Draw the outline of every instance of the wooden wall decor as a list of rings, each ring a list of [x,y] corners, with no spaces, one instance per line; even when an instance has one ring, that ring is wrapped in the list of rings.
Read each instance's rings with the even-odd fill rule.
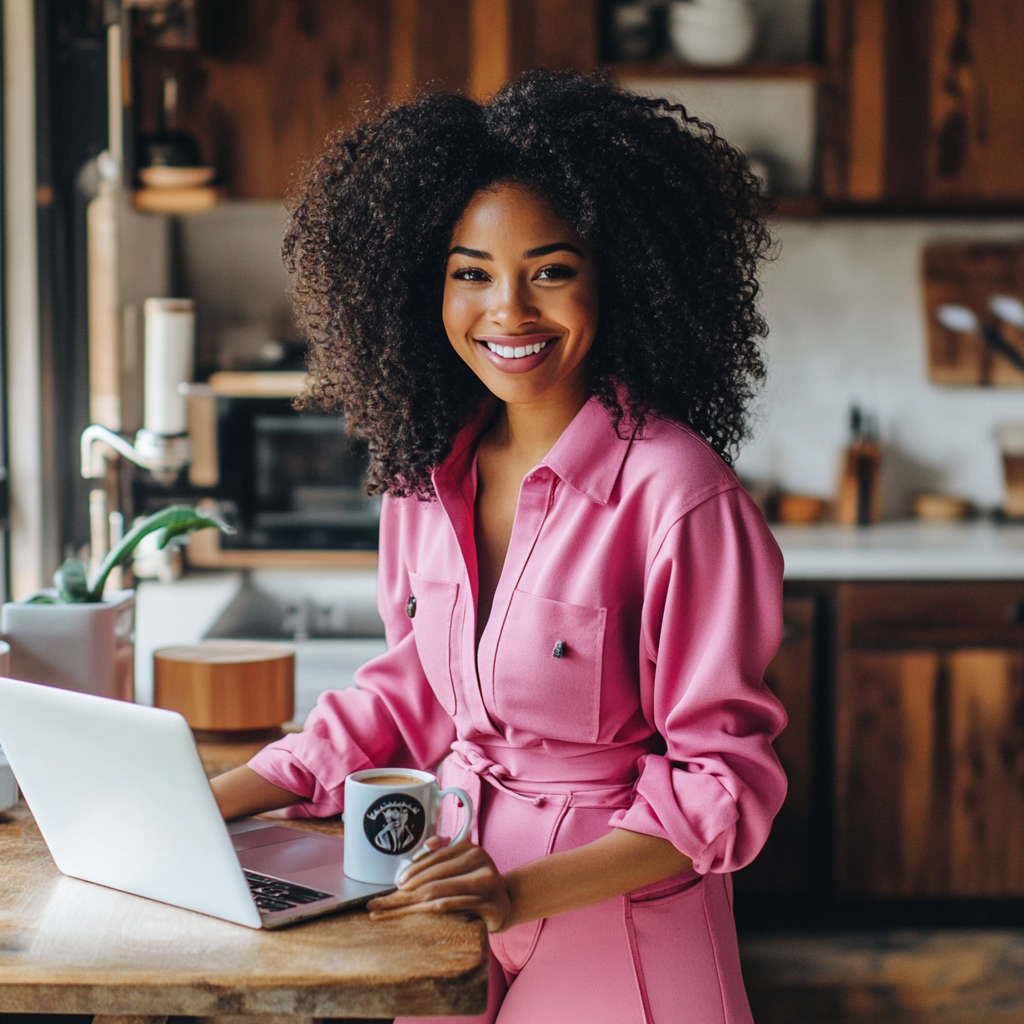
[[[998,300],[1008,301],[1011,313],[1015,302],[1024,310],[1024,245],[977,245],[935,244],[926,248],[923,261],[924,305],[927,329],[929,378],[938,384],[967,386],[1024,386],[1024,367],[1015,362],[1010,352],[1017,352],[1020,362],[1024,364],[1024,324],[1014,323]],[[975,325],[972,329],[965,310],[973,314]],[[1002,343],[1010,348],[1001,353],[996,346]]]

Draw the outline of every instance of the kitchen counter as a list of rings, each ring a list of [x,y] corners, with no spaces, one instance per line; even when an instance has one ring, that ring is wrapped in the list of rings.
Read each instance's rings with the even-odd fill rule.
[[[785,557],[785,579],[790,580],[975,580],[1024,579],[1024,526],[998,524],[988,521],[953,523],[928,523],[909,521],[888,523],[865,527],[853,527],[824,524],[804,526],[772,525],[772,531]]]
[[[0,815],[0,858],[4,866],[4,884],[0,896],[0,948],[4,953],[0,984],[0,1012],[97,1015],[98,1024],[156,1024],[181,1015],[266,1024],[312,1024],[315,1019],[476,1014],[485,1006],[488,981],[488,944],[483,923],[464,914],[425,914],[372,923],[363,909],[338,913],[277,931],[254,930],[59,874],[24,803]],[[342,830],[336,821],[290,823],[298,827],[339,836]]]

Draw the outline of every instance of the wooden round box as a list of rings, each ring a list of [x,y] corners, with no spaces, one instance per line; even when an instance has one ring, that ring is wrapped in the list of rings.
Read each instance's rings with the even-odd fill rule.
[[[154,652],[154,705],[179,712],[195,732],[209,738],[241,739],[280,735],[282,724],[290,720],[294,712],[294,650],[283,645],[261,641],[208,640],[192,645],[161,648]]]

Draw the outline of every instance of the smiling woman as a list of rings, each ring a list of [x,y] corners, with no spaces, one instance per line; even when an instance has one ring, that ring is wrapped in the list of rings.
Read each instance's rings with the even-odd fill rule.
[[[786,787],[771,745],[785,715],[761,680],[781,634],[781,558],[763,520],[726,463],[745,432],[745,402],[762,373],[754,272],[767,244],[757,186],[734,150],[680,108],[624,93],[601,79],[535,72],[504,88],[486,107],[456,96],[428,96],[336,140],[304,179],[284,247],[311,342],[309,404],[341,405],[352,430],[369,441],[372,485],[383,491],[378,592],[389,650],[358,670],[355,689],[324,694],[302,733],[279,741],[213,784],[225,816],[292,805],[290,813],[324,815],[343,809],[345,776],[370,767],[441,769],[443,784],[465,790],[477,810],[470,837],[450,843],[432,836],[397,877],[397,891],[369,903],[371,918],[461,910],[480,915],[491,934],[491,993],[481,1024],[748,1024],[750,1017],[739,971],[728,874],[757,855]]]

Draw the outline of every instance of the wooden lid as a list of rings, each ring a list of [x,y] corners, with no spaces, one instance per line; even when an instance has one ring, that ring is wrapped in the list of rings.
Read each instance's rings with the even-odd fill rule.
[[[191,645],[162,648],[154,652],[154,705],[181,713],[193,729],[208,732],[250,731],[276,729],[294,714],[294,650],[284,645],[259,641],[210,640]]]

